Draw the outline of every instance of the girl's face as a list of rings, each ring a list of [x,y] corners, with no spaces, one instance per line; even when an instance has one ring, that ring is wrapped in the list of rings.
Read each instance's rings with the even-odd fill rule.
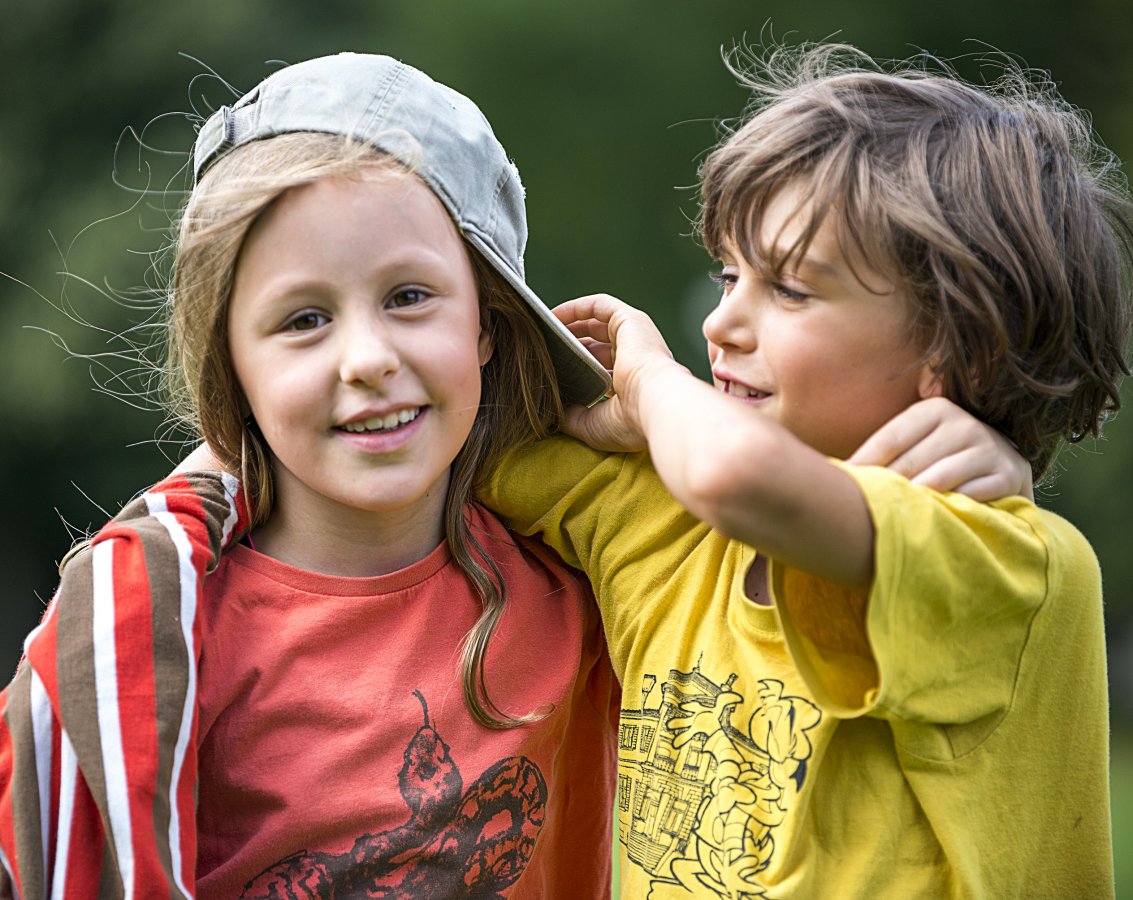
[[[912,403],[935,392],[936,384],[911,333],[911,301],[905,293],[860,259],[845,258],[833,222],[827,217],[802,260],[789,259],[779,278],[751,265],[736,246],[726,245],[722,260],[723,298],[704,324],[714,382],[722,390],[776,419],[804,442],[826,454],[846,459],[876,429]],[[809,211],[800,184],[792,183],[777,191],[764,210],[755,259],[768,258],[770,247],[790,248],[801,234]]]
[[[327,178],[287,192],[264,213],[250,231],[238,257],[228,316],[229,344],[234,370],[251,412],[272,453],[276,503],[272,517],[315,529],[348,522],[396,521],[438,537],[450,465],[468,437],[480,400],[480,368],[491,356],[491,338],[481,329],[477,285],[457,230],[435,195],[415,177],[386,174],[361,178]]]

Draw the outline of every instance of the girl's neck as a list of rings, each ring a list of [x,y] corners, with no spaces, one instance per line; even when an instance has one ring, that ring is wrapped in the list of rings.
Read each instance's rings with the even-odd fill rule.
[[[416,563],[431,553],[444,540],[444,516],[445,490],[442,484],[434,495],[424,497],[411,508],[376,512],[328,504],[324,498],[297,497],[278,497],[270,519],[253,534],[256,550],[291,566],[319,573],[347,577],[365,577],[388,574]]]

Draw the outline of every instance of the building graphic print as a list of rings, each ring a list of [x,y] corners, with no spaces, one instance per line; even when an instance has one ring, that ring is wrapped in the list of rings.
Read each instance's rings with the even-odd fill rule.
[[[782,681],[763,679],[746,688],[732,672],[721,685],[704,676],[698,663],[690,673],[672,669],[658,691],[656,675],[646,674],[642,680],[640,709],[624,708],[621,715],[617,809],[620,839],[631,862],[652,875],[650,900],[704,893],[706,888],[729,900],[766,897],[758,876],[772,860],[777,829],[805,781],[812,748],[808,732],[821,721],[821,711],[805,698],[785,695]]]

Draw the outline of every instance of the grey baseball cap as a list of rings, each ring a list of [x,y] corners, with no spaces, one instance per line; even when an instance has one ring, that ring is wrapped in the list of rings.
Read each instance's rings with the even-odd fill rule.
[[[608,374],[552,313],[525,281],[523,256],[527,238],[524,190],[517,170],[478,107],[466,97],[412,67],[387,56],[343,53],[300,62],[276,71],[231,106],[222,106],[201,127],[194,148],[194,182],[198,181],[211,164],[239,145],[285,133],[316,132],[339,134],[363,140],[405,163],[432,189],[445,206],[464,236],[525,300],[545,336],[554,364],[563,401],[592,406],[612,387]]]

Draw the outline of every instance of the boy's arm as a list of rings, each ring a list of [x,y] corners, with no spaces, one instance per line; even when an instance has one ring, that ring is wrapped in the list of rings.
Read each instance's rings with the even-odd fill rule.
[[[714,389],[673,360],[659,332],[646,314],[603,294],[571,301],[555,311],[578,334],[580,322],[590,337],[613,347],[615,397],[589,410],[572,410],[568,427],[585,441],[610,449],[644,438],[658,473],[670,492],[689,512],[727,536],[756,547],[767,556],[847,587],[866,587],[872,575],[873,530],[865,500],[852,478],[773,420]]]
[[[568,430],[595,446],[611,449],[639,449],[648,444],[654,463],[670,491],[690,512],[729,536],[759,547],[764,554],[846,586],[865,586],[872,570],[872,526],[860,491],[846,473],[769,418],[704,384],[672,360],[665,343],[647,316],[610,297],[594,296],[561,305],[556,312],[613,369],[617,395],[593,409],[568,411]],[[937,398],[917,403],[882,427],[849,461],[857,465],[882,465],[923,485],[987,500],[1014,494],[1032,496],[1030,467],[1002,436],[946,400]]]
[[[572,329],[616,347],[615,398],[589,411],[574,410],[569,427],[586,438],[613,447],[621,440],[647,438],[655,467],[672,494],[696,516],[771,558],[770,584],[793,659],[824,708],[839,716],[882,715],[906,722],[972,723],[1006,707],[1028,637],[1030,621],[1047,600],[1050,551],[1041,514],[1022,497],[990,505],[959,495],[923,489],[890,470],[831,461],[798,442],[772,420],[705,385],[672,361],[649,318],[609,298],[587,298],[557,309],[566,321],[586,320]],[[1073,559],[1077,582],[1089,582],[1089,552],[1079,547],[1059,553]],[[1076,587],[1069,594],[1091,597]],[[963,647],[958,667],[954,650]]]
[[[512,450],[477,492],[478,499],[520,534],[539,537],[569,565],[582,571],[595,583],[602,576],[598,558],[602,555],[607,531],[618,526],[609,520],[620,517],[609,514],[618,508],[619,486],[627,476],[624,470],[625,456],[602,453],[566,435],[556,435]]]
[[[133,895],[193,896],[196,858],[195,808],[197,727],[196,678],[202,630],[200,612],[201,580],[215,565],[223,547],[240,536],[248,517],[233,479],[213,472],[171,477],[133,501],[64,566],[59,587],[39,627],[29,636],[16,678],[0,696],[3,719],[0,734],[0,888],[20,896],[66,896],[97,896],[100,884],[131,884]]]

